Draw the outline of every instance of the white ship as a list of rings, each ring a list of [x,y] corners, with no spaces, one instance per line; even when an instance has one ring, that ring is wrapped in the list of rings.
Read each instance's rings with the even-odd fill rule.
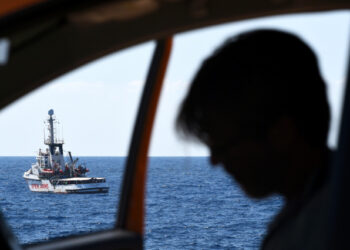
[[[87,177],[86,173],[90,171],[84,166],[78,164],[78,159],[73,160],[70,151],[69,154],[70,162],[65,162],[63,151],[63,147],[64,141],[55,136],[57,131],[54,125],[55,121],[54,112],[52,109],[48,111],[49,116],[47,122],[49,133],[48,138],[44,138],[44,142],[48,147],[44,152],[40,148],[35,163],[33,163],[30,169],[24,173],[23,177],[26,181],[30,190],[34,192],[65,193],[106,193],[110,190],[106,183],[106,179],[101,177]]]

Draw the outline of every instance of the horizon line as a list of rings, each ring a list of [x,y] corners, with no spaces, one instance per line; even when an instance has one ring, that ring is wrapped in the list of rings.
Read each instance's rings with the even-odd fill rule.
[[[147,157],[209,157],[209,155],[195,155],[191,156],[185,155],[151,155]],[[74,157],[129,157],[127,156],[109,155],[99,155],[101,156],[95,155],[78,155]],[[0,157],[37,157],[34,155],[35,156],[31,155],[0,155]],[[67,157],[69,156],[64,156]]]

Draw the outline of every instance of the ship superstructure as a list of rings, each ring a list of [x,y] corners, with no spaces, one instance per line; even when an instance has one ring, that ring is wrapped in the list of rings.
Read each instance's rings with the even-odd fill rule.
[[[56,120],[54,115],[54,111],[51,108],[48,113],[49,116],[46,122],[47,128],[49,133],[46,139],[44,135],[44,142],[47,147],[45,151],[39,150],[36,158],[36,162],[32,164],[31,168],[22,175],[26,181],[31,191],[38,192],[67,193],[106,193],[109,189],[106,183],[106,179],[102,177],[87,177],[86,173],[90,171],[82,164],[78,164],[78,157],[74,161],[70,152],[68,152],[70,161],[65,161],[63,149],[64,141],[57,136]]]

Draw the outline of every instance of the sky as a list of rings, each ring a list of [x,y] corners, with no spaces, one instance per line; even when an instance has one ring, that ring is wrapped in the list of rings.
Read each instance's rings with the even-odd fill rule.
[[[47,113],[49,109],[54,109],[58,123],[58,131],[65,141],[64,149],[76,156],[123,156],[127,154],[134,121],[143,85],[155,45],[152,41],[104,57],[58,78],[18,100],[0,111],[0,156],[34,156],[39,148],[44,148],[44,120],[48,117]],[[274,28],[291,32],[300,36],[317,54],[322,74],[327,83],[329,101],[331,105],[332,121],[328,145],[335,148],[345,77],[348,51],[350,11],[335,11],[315,14],[303,14],[278,16],[231,23],[179,34],[175,36],[172,52],[157,113],[149,154],[151,156],[208,156],[208,150],[202,145],[180,139],[175,133],[174,122],[179,105],[189,86],[190,81],[203,60],[208,56],[226,39],[243,31],[259,28]]]

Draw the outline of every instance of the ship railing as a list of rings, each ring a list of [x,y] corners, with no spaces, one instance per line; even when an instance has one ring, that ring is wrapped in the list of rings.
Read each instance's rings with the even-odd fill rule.
[[[64,140],[55,139],[53,143],[56,144],[63,144],[64,142]],[[46,144],[51,144],[51,139],[45,139],[44,142]]]

